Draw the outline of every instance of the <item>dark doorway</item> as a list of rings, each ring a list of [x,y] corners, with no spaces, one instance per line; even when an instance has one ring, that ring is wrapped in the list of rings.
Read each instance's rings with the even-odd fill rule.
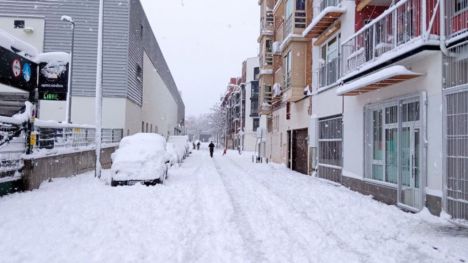
[[[308,129],[302,129],[300,130],[293,130],[291,139],[291,131],[288,131],[289,156],[290,160],[289,163],[289,167],[293,170],[307,175],[308,167]]]

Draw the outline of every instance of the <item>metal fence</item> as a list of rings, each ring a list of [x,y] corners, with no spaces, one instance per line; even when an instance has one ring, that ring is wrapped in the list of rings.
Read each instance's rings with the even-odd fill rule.
[[[61,149],[66,149],[72,151],[82,150],[86,147],[93,147],[95,144],[95,128],[91,126],[87,126],[55,123],[38,121],[31,132],[31,138],[28,143],[29,134],[28,123],[22,123],[14,118],[4,117],[0,117],[0,182],[18,179],[18,173],[23,167],[23,158],[26,153],[29,146],[32,154],[37,153],[51,154],[56,152]],[[102,143],[107,144],[120,142],[124,134],[123,129],[102,129]]]
[[[468,224],[468,78],[467,74],[468,70],[468,41],[455,46],[449,49],[451,55],[444,58],[444,93],[445,97],[444,102],[444,158],[445,186],[444,205],[445,211],[451,215],[456,220],[465,220],[463,224]]]

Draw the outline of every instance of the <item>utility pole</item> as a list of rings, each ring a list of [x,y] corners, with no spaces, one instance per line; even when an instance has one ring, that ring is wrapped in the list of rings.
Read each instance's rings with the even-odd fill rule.
[[[70,23],[72,31],[71,48],[69,65],[68,84],[67,101],[66,116],[66,120],[65,118],[66,123],[71,123],[71,117],[72,97],[72,84],[73,64],[74,49],[75,29],[75,24],[74,19],[68,16],[62,16],[60,20]]]
[[[100,0],[99,9],[99,15],[98,38],[98,48],[97,52],[98,54],[97,59],[96,82],[96,87],[95,116],[96,122],[95,120],[96,129],[95,133],[96,155],[96,160],[95,177],[101,178],[101,167],[100,158],[101,152],[102,134],[102,70],[103,32],[103,0]]]

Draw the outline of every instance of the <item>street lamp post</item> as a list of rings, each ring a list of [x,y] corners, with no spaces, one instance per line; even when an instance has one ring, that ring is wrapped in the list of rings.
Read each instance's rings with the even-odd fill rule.
[[[96,128],[95,135],[96,153],[96,157],[95,176],[101,179],[101,165],[100,160],[102,137],[102,75],[102,69],[103,35],[103,0],[100,0],[99,7],[99,15],[98,36],[97,59],[96,82],[96,95],[95,108]]]
[[[72,96],[72,84],[73,64],[74,48],[75,28],[75,23],[73,19],[71,17],[67,16],[63,16],[62,15],[61,20],[67,22],[71,24],[72,34],[71,46],[70,59],[69,65],[68,84],[67,101],[66,116],[66,120],[65,118],[66,123],[71,123],[71,116]]]

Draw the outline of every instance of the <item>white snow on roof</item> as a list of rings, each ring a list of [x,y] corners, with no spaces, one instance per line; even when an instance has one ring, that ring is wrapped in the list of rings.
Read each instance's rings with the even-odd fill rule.
[[[0,46],[1,46],[11,51],[21,53],[20,55],[27,57],[35,57],[39,52],[35,47],[28,43],[10,34],[4,30],[0,29]]]
[[[34,59],[37,63],[54,63],[59,62],[68,63],[70,59],[70,55],[68,53],[62,52],[51,52],[47,53],[42,53],[36,56]]]
[[[392,66],[381,70],[377,72],[363,77],[357,80],[344,85],[338,88],[336,93],[340,96],[353,91],[367,86],[396,76],[403,75],[409,75],[418,76],[422,74],[408,70],[405,66],[397,65],[396,66]]]
[[[313,19],[311,23],[303,32],[303,36],[305,37],[324,17],[328,15],[328,13],[336,12],[345,13],[346,11],[347,10],[343,7],[331,6],[328,7],[327,7],[322,11],[321,11],[319,15]]]

